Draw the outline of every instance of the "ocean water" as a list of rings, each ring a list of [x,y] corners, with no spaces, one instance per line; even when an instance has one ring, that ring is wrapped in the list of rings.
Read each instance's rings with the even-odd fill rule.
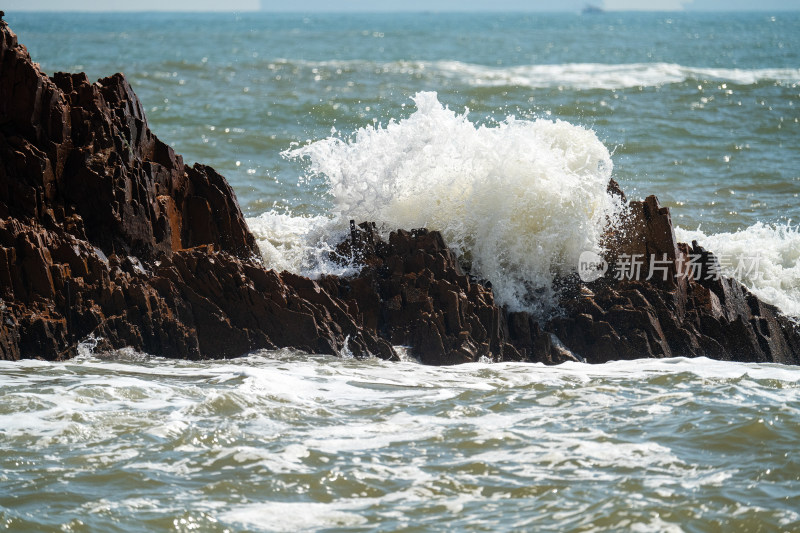
[[[313,275],[353,271],[327,262],[325,252],[344,235],[349,218],[374,220],[385,230],[424,226],[438,230],[475,273],[491,280],[502,304],[541,313],[552,312],[551,276],[572,271],[582,250],[599,250],[604,221],[625,209],[603,191],[612,176],[632,199],[655,193],[671,209],[679,240],[697,240],[719,255],[727,271],[792,317],[800,311],[800,13],[683,14],[679,13],[314,15],[234,14],[33,14],[6,9],[6,19],[44,71],[85,71],[93,80],[122,70],[143,102],[152,130],[190,161],[209,163],[230,179],[268,266]],[[126,351],[99,355],[86,342],[77,361],[0,363],[0,527],[32,531],[379,530],[800,531],[800,469],[794,453],[800,433],[797,368],[679,359],[586,365],[474,364],[451,368],[333,358],[287,351],[261,352],[228,362],[174,362]],[[538,286],[539,300],[526,299],[526,283]]]
[[[445,367],[305,355],[281,351],[218,363],[170,362],[127,352],[108,360],[87,356],[65,363],[1,362],[0,443],[0,527],[21,531],[547,531],[797,531],[800,527],[800,463],[796,451],[800,425],[800,369],[781,365],[725,363],[702,359],[638,360],[594,366],[576,363],[552,367],[521,363],[479,364]]]

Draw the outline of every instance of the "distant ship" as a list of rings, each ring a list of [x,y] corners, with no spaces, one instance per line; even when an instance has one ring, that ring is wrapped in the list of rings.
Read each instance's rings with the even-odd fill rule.
[[[602,13],[605,11],[603,9],[597,6],[589,4],[588,4],[582,9],[581,13],[584,14],[597,14]]]

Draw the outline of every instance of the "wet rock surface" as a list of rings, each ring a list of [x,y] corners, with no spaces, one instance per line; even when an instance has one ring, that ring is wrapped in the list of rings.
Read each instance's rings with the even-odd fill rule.
[[[293,347],[315,353],[395,356],[389,344],[353,321],[342,301],[329,297],[313,280],[266,270],[257,258],[258,250],[228,182],[211,168],[197,163],[190,167],[148,129],[141,104],[121,73],[90,83],[84,74],[57,73],[51,78],[39,70],[5,22],[0,25],[0,332],[0,359],[34,358],[63,359],[75,355],[78,342],[93,336],[102,348],[132,347],[152,354],[185,358],[240,356],[259,348]]]
[[[491,290],[476,282],[463,272],[453,253],[446,245],[440,233],[423,229],[411,231],[399,230],[391,233],[387,242],[379,237],[370,223],[363,223],[358,227],[352,226],[350,239],[337,246],[336,255],[346,262],[354,260],[365,265],[356,278],[338,280],[339,296],[352,304],[363,324],[396,346],[404,346],[424,364],[451,364],[475,361],[483,357],[499,360],[520,360],[520,355],[508,342],[502,331],[501,310],[495,303]]]
[[[359,277],[349,281],[349,293],[370,318],[368,325],[394,344],[407,346],[413,355],[428,364],[448,364],[471,361],[484,357],[496,361],[528,361],[554,364],[572,360],[600,363],[612,360],[648,357],[703,356],[723,360],[800,364],[800,328],[771,305],[762,302],[734,279],[716,276],[720,266],[713,254],[694,243],[691,247],[675,240],[668,209],[660,207],[653,195],[642,202],[632,201],[626,230],[616,243],[615,260],[641,256],[641,265],[618,280],[620,269],[610,267],[605,276],[586,284],[577,279],[564,280],[560,303],[563,313],[544,321],[526,312],[511,312],[495,304],[491,290],[464,274],[439,233],[425,230],[391,232],[388,243],[380,240],[368,223],[361,224],[338,250],[341,256],[356,255],[366,264]]]
[[[761,301],[735,280],[719,275],[721,268],[717,258],[694,241],[691,246],[676,241],[668,209],[660,206],[654,195],[642,201],[630,202],[630,215],[625,230],[614,243],[612,265],[605,277],[581,286],[577,296],[561,299],[566,315],[552,320],[545,327],[561,339],[570,350],[592,362],[643,357],[702,356],[723,360],[800,364],[800,329],[797,324],[781,314],[776,307]],[[627,268],[615,268],[624,257]],[[642,261],[638,268],[631,268],[637,257]]]
[[[233,192],[224,178],[206,165],[189,166],[149,130],[141,104],[121,73],[90,83],[85,75],[57,73],[50,78],[38,69],[4,21],[0,23],[0,359],[42,358],[56,361],[76,355],[78,343],[93,338],[99,349],[130,347],[152,354],[177,358],[236,357],[261,348],[291,347],[315,353],[398,358],[397,345],[426,364],[452,364],[480,360],[558,363],[571,360],[595,362],[638,357],[704,356],[728,360],[800,363],[800,332],[795,324],[733,280],[712,276],[720,267],[711,252],[676,241],[669,214],[653,197],[630,203],[630,213],[622,227],[609,231],[609,271],[595,281],[564,280],[562,314],[544,321],[524,312],[510,312],[496,304],[490,286],[466,274],[438,231],[397,231],[382,239],[371,224],[352,225],[350,237],[338,246],[335,257],[365,265],[356,277],[313,280],[287,272],[277,273],[262,264]],[[640,270],[620,280],[613,277],[618,265],[633,256],[644,257]],[[609,190],[622,194],[614,182]]]

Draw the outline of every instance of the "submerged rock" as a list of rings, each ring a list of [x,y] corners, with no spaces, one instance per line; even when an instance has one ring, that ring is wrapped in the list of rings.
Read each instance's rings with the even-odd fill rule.
[[[131,347],[156,355],[184,358],[241,356],[260,348],[291,347],[316,353],[399,358],[393,346],[402,346],[426,364],[452,364],[485,359],[556,363],[572,360],[595,362],[634,357],[705,356],[720,359],[800,364],[800,333],[798,327],[733,280],[707,275],[720,269],[715,257],[700,247],[676,242],[669,214],[654,198],[630,203],[630,214],[622,227],[609,230],[609,271],[589,284],[575,279],[563,280],[562,315],[543,320],[525,312],[510,312],[495,303],[490,284],[479,282],[465,273],[438,231],[395,231],[384,242],[369,223],[352,226],[350,238],[337,247],[336,256],[365,265],[356,277],[311,279],[265,267],[230,186],[223,177],[205,165],[189,166],[149,130],[142,107],[122,73],[90,83],[84,74],[55,74],[51,79],[38,69],[5,22],[0,21],[0,359],[40,358],[58,360],[75,356],[79,341],[95,338],[100,349]],[[614,273],[626,260],[641,256],[640,270],[616,280]],[[608,190],[623,195],[613,181]],[[664,276],[650,280],[652,271]]]

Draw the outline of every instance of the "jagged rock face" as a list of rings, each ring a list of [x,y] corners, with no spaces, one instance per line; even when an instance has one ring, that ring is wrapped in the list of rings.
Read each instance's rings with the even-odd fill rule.
[[[356,259],[366,265],[355,279],[340,281],[340,298],[353,300],[362,314],[365,327],[373,329],[394,345],[406,346],[414,357],[427,364],[443,365],[477,361],[481,359],[496,361],[537,361],[553,364],[578,359],[541,327],[536,318],[525,312],[512,313],[496,305],[490,285],[481,283],[463,272],[454,254],[446,245],[440,233],[423,229],[391,232],[387,243],[376,234],[371,223],[361,223],[358,228],[352,227],[350,239],[340,244],[336,251],[338,256],[346,260]]]
[[[735,281],[706,275],[720,269],[715,257],[700,247],[676,242],[668,210],[653,197],[630,204],[630,214],[622,226],[608,229],[609,261],[615,267],[634,254],[644,258],[639,273],[619,280],[611,273],[590,283],[564,279],[563,314],[544,322],[526,312],[509,312],[495,304],[491,288],[467,276],[438,232],[397,230],[384,242],[369,223],[352,225],[350,238],[338,246],[335,257],[363,262],[361,274],[351,278],[327,277],[316,281],[289,273],[267,270],[258,260],[256,246],[229,185],[222,176],[202,164],[191,167],[149,131],[141,105],[121,73],[91,84],[83,74],[57,74],[51,79],[39,70],[4,22],[0,21],[0,360],[27,358],[64,359],[75,355],[77,344],[92,334],[105,349],[129,346],[155,355],[184,358],[235,357],[262,348],[291,347],[316,353],[398,358],[393,346],[401,345],[426,364],[452,364],[486,359],[556,363],[572,360],[602,362],[612,359],[703,355],[719,359],[800,364],[800,330],[773,307],[762,302]],[[651,267],[661,269],[664,279],[647,280]],[[687,275],[691,255],[700,276]],[[613,180],[608,190],[623,196]]]
[[[346,350],[358,356],[373,354],[389,359],[395,357],[390,345],[366,330],[349,315],[345,302],[327,295],[316,282],[292,274],[269,271],[256,261],[240,259],[207,245],[178,251],[153,264],[143,263],[133,256],[107,258],[100,249],[59,229],[51,230],[13,220],[0,221],[0,281],[4,290],[0,334],[0,358],[14,360],[25,356],[60,360],[75,355],[76,343],[92,334],[101,340],[101,348],[135,347],[148,353],[177,358],[237,357],[262,348],[292,347],[316,353],[337,354]]]
[[[318,353],[335,354],[345,350],[359,356],[371,353],[387,358],[396,357],[390,345],[355,322],[342,301],[327,295],[313,280],[267,271],[255,258],[258,252],[231,188],[223,177],[206,165],[185,166],[181,157],[150,133],[141,104],[121,73],[91,84],[84,74],[57,74],[51,79],[41,72],[4,21],[0,26],[0,358],[14,360],[27,357],[62,359],[75,355],[77,343],[91,334],[101,339],[101,348],[130,346],[157,355],[185,358],[240,356],[259,348],[292,347]]]
[[[211,168],[203,165],[185,166],[181,157],[149,131],[141,104],[123,75],[119,73],[91,84],[84,74],[57,73],[50,79],[33,64],[24,46],[18,44],[15,35],[4,25],[0,44],[0,216],[39,221],[50,227],[57,225],[79,238],[93,243],[107,255],[134,255],[144,260],[153,260],[177,250],[209,243],[238,257],[245,258],[258,254],[255,241],[249,231],[230,187],[224,179]]]
[[[365,325],[395,345],[408,346],[412,354],[427,364],[451,364],[474,361],[482,357],[491,357],[497,360],[519,359],[519,353],[503,341],[500,329],[500,309],[495,305],[491,290],[470,280],[462,271],[452,251],[448,249],[440,233],[422,229],[409,232],[401,230],[391,233],[388,243],[375,234],[372,224],[362,223],[360,229],[352,228],[350,240],[343,242],[337,249],[337,255],[348,261],[353,258],[367,265],[356,278],[339,281],[339,296],[353,305]]]
[[[617,262],[633,257],[641,258],[641,266],[623,278],[612,267],[604,277],[590,283],[567,279],[560,303],[564,314],[544,321],[525,312],[511,312],[494,304],[491,290],[465,276],[439,233],[424,230],[392,232],[388,244],[380,239],[366,222],[352,229],[350,239],[338,247],[337,253],[347,259],[354,256],[366,265],[358,277],[349,281],[341,297],[354,299],[364,314],[364,323],[394,344],[405,345],[424,363],[445,364],[473,361],[483,356],[496,361],[523,360],[553,364],[577,359],[593,363],[646,357],[703,356],[724,360],[800,364],[800,329],[769,304],[765,304],[734,280],[712,275],[720,269],[716,258],[694,242],[692,247],[676,241],[669,212],[652,196],[641,202],[632,201],[625,226],[613,239],[615,247],[610,259]],[[701,258],[692,262],[696,271],[689,267],[690,257]]]
[[[676,240],[668,208],[661,207],[654,195],[641,202],[630,202],[630,214],[624,228],[615,239],[611,260],[613,268],[624,257],[642,259],[639,269],[629,268],[625,276],[613,275],[620,270],[612,268],[605,277],[583,286],[577,295],[561,300],[566,315],[552,320],[546,325],[571,350],[592,362],[646,357],[703,356],[723,360],[800,364],[800,328],[772,306],[761,301],[735,280],[716,275],[721,268],[715,256],[695,243],[691,247]]]

